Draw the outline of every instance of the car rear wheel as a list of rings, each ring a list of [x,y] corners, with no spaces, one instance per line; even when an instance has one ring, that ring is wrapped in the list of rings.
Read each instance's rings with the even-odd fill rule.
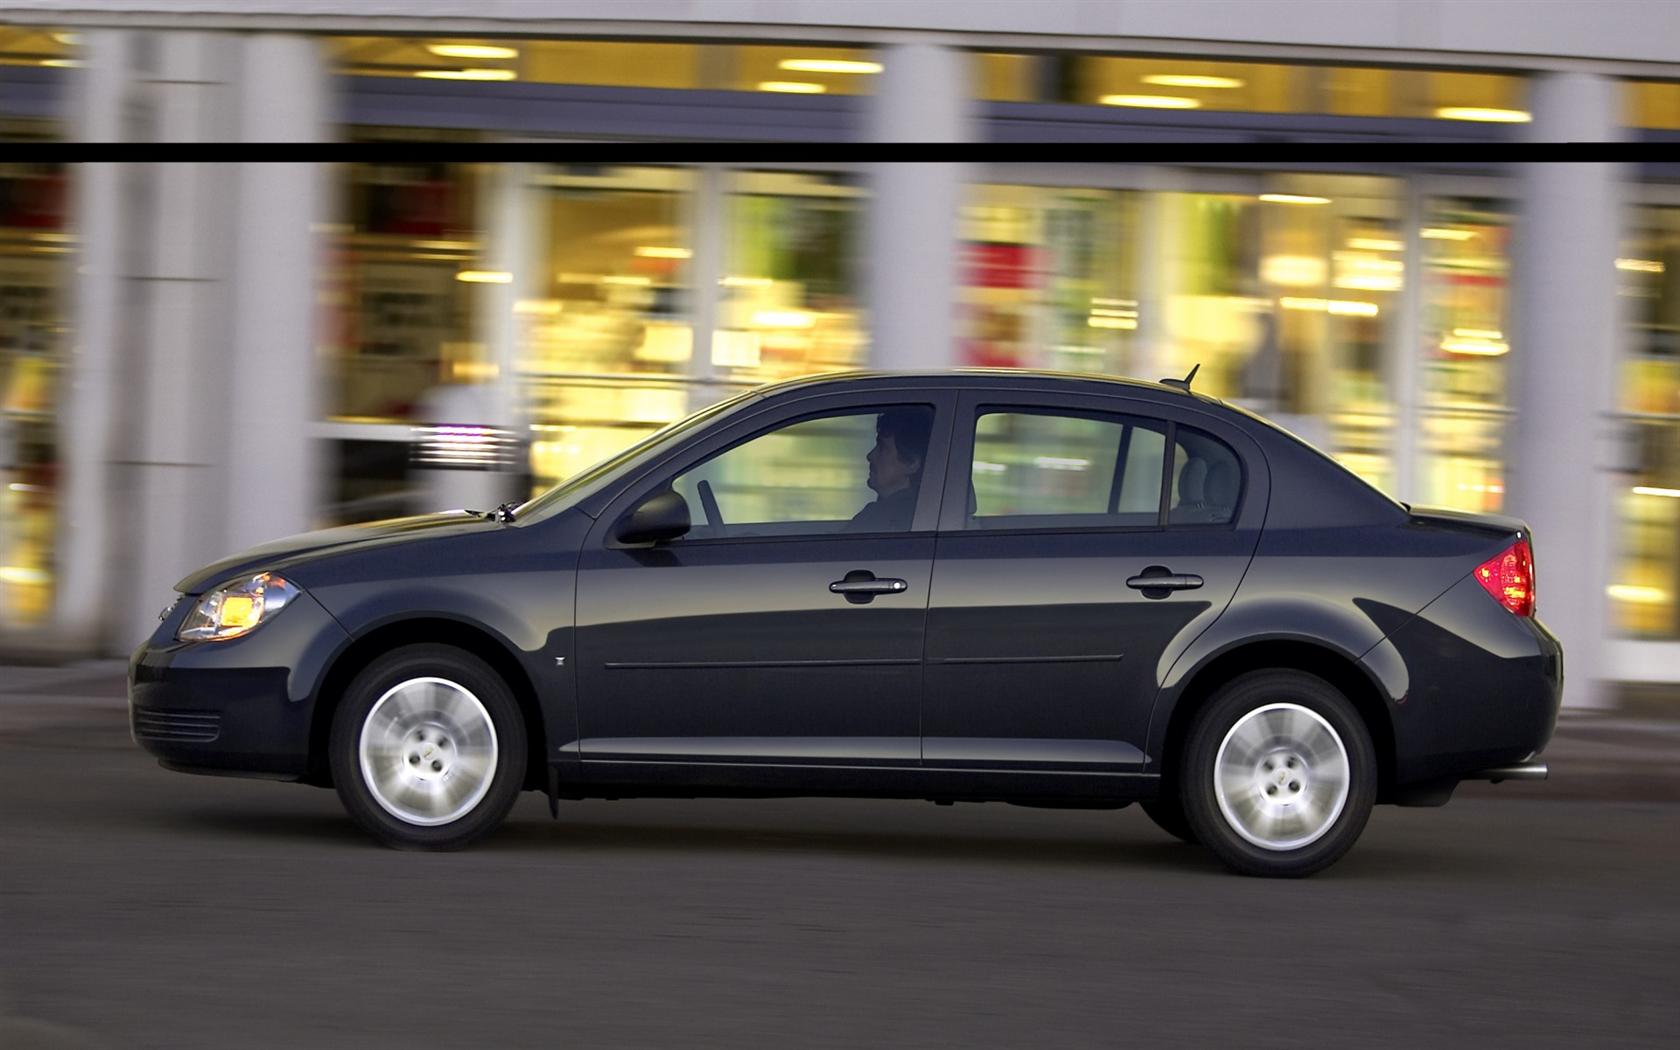
[[[1193,834],[1234,871],[1257,876],[1301,877],[1324,869],[1348,851],[1361,834],[1374,804],[1377,786],[1376,758],[1370,735],[1353,704],[1326,681],[1301,671],[1275,670],[1248,673],[1222,686],[1196,720],[1186,742],[1180,769],[1181,801]]]
[[[486,663],[469,653],[443,645],[414,645],[395,650],[375,660],[354,679],[335,714],[329,745],[334,784],[349,814],[380,841],[395,848],[445,850],[462,848],[494,829],[505,818],[523,783],[526,761],[526,735],[522,714],[505,682]]]

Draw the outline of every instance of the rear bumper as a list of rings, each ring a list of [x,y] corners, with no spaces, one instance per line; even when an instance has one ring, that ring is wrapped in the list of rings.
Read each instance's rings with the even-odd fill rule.
[[[1538,619],[1513,616],[1491,599],[1474,579],[1467,576],[1381,644],[1394,646],[1406,669],[1407,687],[1403,698],[1390,706],[1395,740],[1395,785],[1444,780],[1495,779],[1483,773],[1533,763],[1551,740],[1562,699],[1563,655],[1561,643]],[[1496,779],[1534,779],[1532,774],[1502,776]]]
[[[131,734],[135,742],[168,768],[197,772],[299,779],[310,772],[310,739],[316,676],[309,672],[325,663],[322,653],[334,651],[349,637],[315,600],[304,593],[270,622],[243,638],[224,642],[180,643],[173,635],[192,602],[183,601],[133,654],[129,667],[129,709]]]

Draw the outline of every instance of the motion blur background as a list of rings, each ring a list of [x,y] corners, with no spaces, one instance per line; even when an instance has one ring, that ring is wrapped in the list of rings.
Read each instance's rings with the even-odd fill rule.
[[[1522,515],[1536,528],[1541,616],[1566,639],[1572,706],[1655,705],[1680,714],[1680,160],[1680,5],[1642,0],[1163,3],[685,0],[263,2],[259,0],[0,0],[0,654],[53,658],[126,654],[188,569],[250,544],[308,528],[528,496],[688,412],[765,381],[856,367],[1028,366],[1160,378],[1201,366],[1194,386],[1277,418],[1400,500]],[[1464,160],[1409,164],[1253,162],[1188,166],[1131,162],[1109,145],[1091,163],[1036,164],[1031,142],[1394,142],[1462,142]],[[601,141],[948,141],[996,144],[985,163],[603,163]],[[428,142],[435,163],[36,163],[31,142]],[[1488,144],[1561,140],[1651,143],[1634,163],[1509,164]],[[458,143],[549,141],[548,163],[456,163]],[[792,461],[763,485],[822,485],[821,471]]]

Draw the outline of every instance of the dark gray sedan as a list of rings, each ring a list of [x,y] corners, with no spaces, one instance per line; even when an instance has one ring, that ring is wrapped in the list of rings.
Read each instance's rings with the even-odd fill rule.
[[[551,798],[836,795],[1114,809],[1139,801],[1158,825],[1250,875],[1304,875],[1324,868],[1353,846],[1374,804],[1442,805],[1461,780],[1537,778],[1559,706],[1562,648],[1534,616],[1534,553],[1523,521],[1398,504],[1286,431],[1177,382],[1152,383],[1010,370],[848,375],[799,380],[749,392],[675,424],[522,506],[446,513],[328,530],[267,544],[193,573],[130,665],[133,736],[171,770],[265,776],[336,788],[352,817],[385,844],[458,849],[494,829],[523,788]]]

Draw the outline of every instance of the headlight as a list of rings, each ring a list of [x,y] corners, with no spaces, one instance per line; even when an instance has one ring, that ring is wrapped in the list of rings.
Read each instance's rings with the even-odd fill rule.
[[[278,576],[262,573],[220,588],[203,596],[178,631],[177,637],[183,641],[222,640],[240,637],[274,616],[300,593],[297,587]]]

